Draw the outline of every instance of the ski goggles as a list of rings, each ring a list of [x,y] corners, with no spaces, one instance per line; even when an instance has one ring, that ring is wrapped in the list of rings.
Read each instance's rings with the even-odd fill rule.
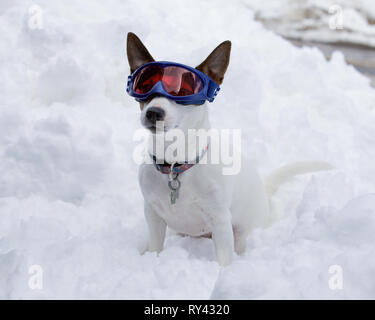
[[[171,62],[153,62],[145,64],[135,70],[133,74],[128,77],[127,88],[127,93],[138,101],[142,102],[147,101],[150,96],[155,94],[164,96],[181,104],[202,104],[207,100],[212,103],[220,88],[210,77],[198,70],[185,65]]]

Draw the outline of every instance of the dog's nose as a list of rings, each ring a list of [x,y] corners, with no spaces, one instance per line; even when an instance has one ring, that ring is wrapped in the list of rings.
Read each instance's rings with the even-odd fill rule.
[[[160,121],[164,120],[165,115],[165,111],[162,108],[158,107],[151,107],[147,110],[146,114],[146,118],[150,123],[154,124],[157,122],[155,121]]]

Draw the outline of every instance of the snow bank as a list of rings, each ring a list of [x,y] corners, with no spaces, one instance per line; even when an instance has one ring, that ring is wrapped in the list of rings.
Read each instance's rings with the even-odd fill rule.
[[[244,3],[196,1],[187,5],[172,0],[161,3],[153,1],[54,2],[38,1],[42,14],[42,25],[30,23],[35,16],[31,1],[4,1],[0,7],[0,75],[2,79],[0,115],[0,298],[225,298],[375,298],[375,233],[375,183],[374,112],[375,91],[370,87],[367,79],[345,63],[341,53],[335,53],[329,63],[317,49],[295,48],[254,21],[254,14]],[[142,210],[142,199],[137,182],[137,167],[132,159],[134,131],[140,127],[138,105],[124,93],[128,69],[125,52],[125,40],[128,30],[137,33],[157,59],[177,61],[194,66],[201,62],[219,42],[229,39],[233,42],[232,60],[222,90],[214,105],[209,106],[214,127],[242,128],[245,151],[255,159],[264,174],[281,165],[296,160],[325,160],[333,164],[337,170],[298,178],[284,186],[272,200],[280,219],[267,230],[257,230],[248,238],[248,251],[224,269],[216,263],[212,241],[172,235],[167,238],[166,247],[159,257],[152,253],[140,254],[147,237]],[[340,265],[343,271],[343,290],[331,290],[328,285],[331,265]],[[31,289],[29,267],[37,264],[43,269],[43,290]]]
[[[342,43],[367,46],[375,48],[375,8],[372,0],[271,0],[267,1],[257,0],[242,0],[244,4],[255,11],[257,19],[264,22],[269,28],[282,35],[293,39],[332,43]]]

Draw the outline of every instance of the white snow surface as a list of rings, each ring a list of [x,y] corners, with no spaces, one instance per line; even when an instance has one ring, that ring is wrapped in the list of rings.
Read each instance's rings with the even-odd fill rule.
[[[7,299],[233,299],[340,299],[375,298],[375,93],[368,80],[345,62],[342,53],[336,52],[328,62],[319,50],[312,48],[296,48],[255,21],[253,11],[241,1],[135,1],[37,1],[43,13],[42,29],[28,27],[34,2],[5,0],[0,4],[0,97],[0,299]],[[242,128],[244,152],[257,163],[263,176],[285,163],[303,160],[323,160],[333,164],[335,170],[297,177],[282,187],[272,200],[273,206],[280,218],[269,228],[256,230],[249,236],[247,252],[225,268],[216,262],[212,240],[168,235],[164,251],[158,256],[154,253],[139,254],[147,239],[147,230],[143,214],[143,201],[137,181],[137,166],[131,156],[138,143],[133,141],[133,134],[140,126],[138,104],[125,93],[128,68],[125,48],[128,31],[136,32],[156,59],[175,61],[193,66],[199,64],[219,42],[229,39],[233,42],[231,61],[221,91],[214,104],[208,105],[213,126],[217,128]],[[328,284],[332,276],[328,269],[336,264],[342,268],[343,287],[332,291]],[[40,265],[43,271],[43,289],[30,289],[31,265]]]
[[[281,35],[294,39],[332,43],[341,43],[366,46],[375,48],[375,8],[373,0],[266,0],[242,0],[245,5],[254,10],[257,19],[262,21],[271,29]]]

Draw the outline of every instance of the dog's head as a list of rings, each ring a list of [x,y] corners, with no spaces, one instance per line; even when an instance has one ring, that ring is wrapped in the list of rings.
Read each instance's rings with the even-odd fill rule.
[[[206,103],[202,105],[182,105],[163,96],[157,95],[151,97],[145,102],[140,102],[141,116],[141,122],[143,126],[147,128],[153,133],[155,133],[157,121],[164,121],[164,130],[167,131],[174,128],[178,128],[184,131],[190,128],[195,128],[198,122],[201,121]],[[196,69],[206,74],[219,85],[223,82],[224,76],[229,63],[231,45],[231,41],[225,41],[218,46],[212,52]],[[153,62],[153,58],[139,38],[135,34],[130,32],[127,38],[127,54],[131,73],[146,63]]]

